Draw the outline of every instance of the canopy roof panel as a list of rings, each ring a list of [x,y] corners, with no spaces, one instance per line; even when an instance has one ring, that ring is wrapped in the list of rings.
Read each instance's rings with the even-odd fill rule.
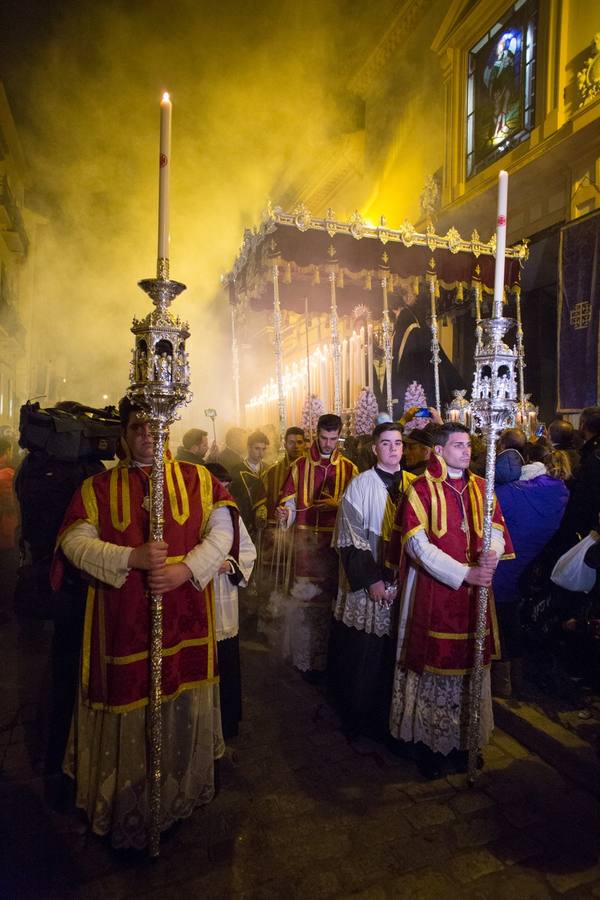
[[[359,303],[380,306],[378,283],[386,274],[391,291],[411,278],[420,282],[430,273],[435,273],[439,286],[462,301],[464,290],[480,279],[484,291],[493,292],[496,236],[487,242],[482,241],[475,230],[468,241],[452,228],[442,237],[430,226],[421,234],[407,221],[398,229],[390,229],[383,219],[379,227],[367,223],[357,211],[348,222],[337,221],[330,209],[325,219],[313,218],[305,207],[299,206],[291,215],[278,208],[268,209],[259,228],[253,231],[246,230],[241,250],[231,270],[222,280],[229,287],[231,304],[247,302],[255,309],[268,308],[272,303],[272,290],[266,288],[272,283],[274,266],[278,267],[281,306],[303,312],[305,297],[310,296],[311,309],[327,309],[329,302],[329,274],[336,273],[337,301],[343,314]],[[524,243],[506,249],[505,286],[512,291],[520,282],[520,270],[528,257],[528,245]],[[373,300],[369,302],[369,292],[373,292]]]

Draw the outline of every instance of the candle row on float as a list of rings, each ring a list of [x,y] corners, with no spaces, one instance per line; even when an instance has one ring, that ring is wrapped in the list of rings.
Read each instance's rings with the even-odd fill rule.
[[[328,344],[313,350],[308,359],[308,371],[306,362],[295,362],[284,367],[283,378],[283,389],[288,425],[300,423],[305,400],[309,393],[317,396],[322,402],[326,412],[333,410],[334,388],[333,355]],[[353,407],[363,387],[373,388],[373,326],[369,322],[366,333],[364,327],[341,342],[341,364],[342,409],[349,409]],[[276,381],[272,378],[246,405],[246,427],[259,427],[268,423],[276,424],[278,420],[278,396]]]

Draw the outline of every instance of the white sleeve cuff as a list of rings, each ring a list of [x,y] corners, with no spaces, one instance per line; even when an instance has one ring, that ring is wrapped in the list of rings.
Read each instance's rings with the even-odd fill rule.
[[[439,581],[455,590],[462,586],[469,569],[468,564],[459,562],[436,546],[431,543],[424,531],[420,531],[407,540],[406,549],[411,557],[419,562],[425,571]]]
[[[98,580],[115,588],[119,588],[123,586],[129,573],[128,560],[133,548],[118,546],[100,539],[96,527],[89,522],[79,522],[67,531],[62,540],[61,546],[65,555],[74,566]]]

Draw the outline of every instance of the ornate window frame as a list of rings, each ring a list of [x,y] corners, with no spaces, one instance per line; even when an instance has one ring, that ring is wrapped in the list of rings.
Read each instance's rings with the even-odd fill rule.
[[[467,52],[467,68],[465,110],[465,126],[466,138],[464,163],[466,180],[470,179],[488,167],[529,137],[535,125],[537,40],[539,5],[537,0],[515,0]],[[505,55],[512,60],[518,51],[519,96],[517,101],[518,123],[509,128],[499,100],[493,112],[495,116],[495,131],[489,139],[492,146],[486,154],[477,147],[477,136],[478,116],[476,78],[482,75],[480,57],[493,48],[495,41],[499,59],[501,54],[500,43],[506,36],[506,48],[512,45],[514,53],[508,48]],[[489,86],[490,94],[492,90],[490,73],[494,67],[488,67],[484,72],[490,81]]]

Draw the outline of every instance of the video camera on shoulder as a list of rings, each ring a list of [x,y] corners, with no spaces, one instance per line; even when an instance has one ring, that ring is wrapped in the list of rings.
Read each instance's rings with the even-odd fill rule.
[[[98,460],[110,460],[114,458],[121,434],[121,426],[117,409],[111,406],[100,409],[92,408],[73,401],[65,401],[52,408],[42,409],[39,403],[29,401],[21,407],[19,427],[20,431],[19,444],[22,448],[32,451],[43,451],[49,456],[65,461],[72,461],[85,459]]]

